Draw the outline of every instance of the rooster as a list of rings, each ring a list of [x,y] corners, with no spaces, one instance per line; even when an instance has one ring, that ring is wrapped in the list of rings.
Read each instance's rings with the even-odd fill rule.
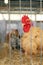
[[[24,31],[24,33],[21,39],[21,47],[22,47],[22,49],[25,51],[25,54],[31,54],[32,51],[32,54],[36,55],[41,50],[41,46],[42,46],[42,51],[43,51],[43,31],[39,27],[34,27],[34,26],[32,26],[32,22],[31,21],[28,21],[28,24],[23,20],[24,22],[21,23],[23,24],[23,31]],[[42,36],[40,34],[42,34]],[[25,20],[27,21],[26,19]],[[28,18],[29,19],[29,18]],[[25,23],[24,22],[25,22]],[[42,44],[42,45],[41,45]]]

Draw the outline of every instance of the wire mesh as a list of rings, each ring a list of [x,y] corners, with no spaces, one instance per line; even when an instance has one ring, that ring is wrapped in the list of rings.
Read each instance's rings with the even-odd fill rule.
[[[33,0],[30,0],[28,1],[28,0],[26,0],[26,2],[21,0],[18,1],[18,4],[16,5],[16,3],[14,4],[13,1],[12,2],[9,0],[9,3],[8,3],[8,15],[9,15],[9,20],[8,21],[10,26],[11,20],[10,20],[10,11],[11,11],[11,5],[13,8],[14,6],[18,6],[19,9],[18,10],[19,10],[19,15],[20,15],[20,22],[22,26],[22,23],[21,23],[21,14],[22,14],[22,11],[25,11],[26,10],[26,13],[23,12],[25,15],[28,15],[30,10],[30,14],[32,14],[33,9],[40,9],[40,11],[38,10],[40,14],[41,14],[42,11],[42,0],[40,0],[39,4],[40,3],[40,6],[39,6],[40,8],[38,8],[37,7],[35,8],[33,7]],[[26,65],[33,65],[34,60],[36,59],[37,61],[38,55],[37,56],[35,56],[35,59],[33,60],[33,57],[32,57],[32,29],[30,34],[30,43],[31,43],[30,46],[31,46],[30,58],[31,57],[29,60],[29,62],[28,63],[30,62],[30,64],[27,64],[27,60],[25,59]],[[12,59],[13,56],[12,57],[11,40],[10,40],[10,34],[9,34],[9,58],[10,58],[10,65],[12,65],[12,61],[15,61],[17,58],[15,59],[15,56],[13,60]],[[42,65],[42,62],[43,62],[42,58],[43,59],[43,57],[42,57],[42,42],[41,41],[42,41],[42,36],[40,32],[40,55],[39,56],[40,58],[39,59],[40,60],[40,65]],[[19,62],[19,65],[23,65],[23,62],[24,62],[24,57],[22,56],[22,49],[21,49],[21,40],[20,40],[20,50],[19,53],[20,53],[20,62]],[[34,23],[35,23],[34,27],[37,27],[37,22],[36,22],[36,14],[37,14],[37,12],[34,13],[35,14],[35,22]],[[40,29],[42,29],[43,27],[42,27],[42,21],[40,21]],[[38,65],[38,63],[37,62],[34,65]],[[14,8],[14,11],[16,11],[17,9]],[[5,19],[4,16],[2,15],[5,21]],[[23,5],[23,2],[25,2],[24,5]],[[9,27],[9,31],[11,27]],[[14,65],[17,63],[15,62]],[[28,2],[28,5],[27,5],[27,2]],[[30,16],[32,18],[32,15]],[[13,51],[14,53],[15,51]],[[28,6],[30,6],[28,7]],[[27,13],[28,12],[28,14]],[[11,3],[12,3],[12,4]],[[37,5],[37,4],[36,5]],[[2,5],[1,5],[2,6]],[[23,6],[22,5],[23,5]],[[36,11],[36,10],[35,11]],[[19,57],[18,57],[19,58]],[[18,60],[19,61],[19,60]],[[25,63],[24,64],[25,64]]]

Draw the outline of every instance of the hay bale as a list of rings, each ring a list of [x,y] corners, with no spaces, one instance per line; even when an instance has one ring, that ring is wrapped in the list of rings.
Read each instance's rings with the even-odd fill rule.
[[[8,56],[9,52],[9,45],[7,43],[3,43],[3,45],[1,49],[0,50],[0,57],[1,59],[7,56]]]

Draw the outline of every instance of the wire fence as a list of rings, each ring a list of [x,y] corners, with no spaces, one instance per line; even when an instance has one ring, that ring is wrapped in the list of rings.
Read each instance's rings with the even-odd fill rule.
[[[20,0],[17,2],[17,4],[16,3],[15,4],[12,2],[10,3],[10,0],[9,0],[9,3],[8,3],[8,14],[9,14],[9,20],[8,21],[9,21],[9,26],[11,21],[10,19],[10,8],[12,7],[10,5],[11,5],[11,3],[12,3],[13,6],[19,6],[20,18],[21,18],[21,13],[22,13],[22,7],[26,6],[26,11],[30,11],[30,14],[33,11],[33,6],[32,6],[33,4],[32,4],[32,0],[29,1],[26,1],[26,2],[28,2],[28,6],[26,6],[27,5],[27,3],[26,3],[22,6],[23,2]],[[32,65],[33,62],[33,57],[32,57],[32,29],[30,34],[30,46],[31,46],[31,52],[30,52],[30,56],[31,58],[30,58],[30,65]],[[42,59],[43,57],[42,57],[42,36],[40,32],[40,48],[41,50],[40,50],[40,65],[42,65]],[[9,34],[9,57],[10,57],[10,59],[12,59],[12,49],[11,48],[10,34]],[[21,40],[20,40],[20,52],[19,52],[20,53],[20,63],[19,64],[22,65],[23,61],[24,58],[22,57]],[[42,7],[43,5],[42,5],[42,0],[40,0],[39,4],[40,3],[40,5],[36,4],[40,8],[40,11],[39,11],[41,15]],[[42,22],[40,21],[40,29],[42,29],[43,27],[42,27]],[[37,26],[37,23],[36,23],[36,17],[35,17],[35,28]],[[12,61],[10,61],[10,65],[12,65]],[[20,22],[22,26],[21,19],[20,20]],[[37,64],[37,61],[35,65],[39,65]],[[36,16],[36,13],[35,13],[35,16]],[[36,57],[36,60],[37,60],[37,57]],[[26,63],[26,65],[29,65]],[[28,6],[30,6],[30,8]],[[28,10],[28,8],[30,9]],[[25,15],[27,15],[26,13]],[[20,3],[18,4],[18,3]],[[3,17],[3,18],[5,18]],[[25,2],[25,1],[24,2]],[[30,3],[30,4],[29,3]],[[35,4],[34,4],[35,5]],[[15,11],[15,10],[14,10]],[[32,17],[32,16],[31,16]],[[5,20],[5,19],[4,19]],[[10,28],[9,29],[10,29]],[[15,51],[14,51],[15,52]],[[26,59],[25,59],[26,60]]]

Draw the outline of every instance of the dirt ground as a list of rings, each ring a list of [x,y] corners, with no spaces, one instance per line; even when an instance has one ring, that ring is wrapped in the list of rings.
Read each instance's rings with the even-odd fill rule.
[[[24,53],[20,52],[20,51],[16,49],[12,51],[9,53],[8,51],[7,55],[4,56],[4,53],[2,54],[1,55],[2,51],[1,49],[0,54],[0,65],[43,65],[43,56],[41,60],[40,56],[31,56],[33,57],[24,55]]]

